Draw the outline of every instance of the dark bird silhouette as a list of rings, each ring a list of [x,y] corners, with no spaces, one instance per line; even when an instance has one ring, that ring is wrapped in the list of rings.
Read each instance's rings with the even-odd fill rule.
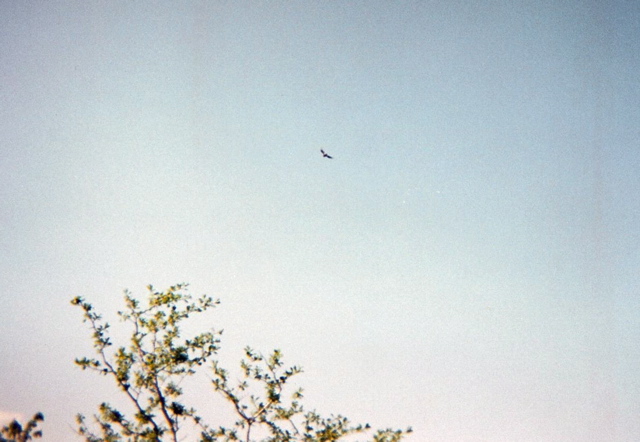
[[[333,157],[328,154],[323,150],[322,149],[320,150],[324,158],[332,159]]]

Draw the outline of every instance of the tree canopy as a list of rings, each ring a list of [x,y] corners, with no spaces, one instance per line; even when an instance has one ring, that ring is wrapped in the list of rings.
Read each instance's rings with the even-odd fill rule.
[[[209,330],[187,339],[182,337],[181,325],[187,318],[214,308],[220,302],[206,295],[194,299],[189,293],[187,284],[177,284],[161,292],[148,285],[148,299],[142,303],[125,290],[125,310],[117,312],[120,318],[133,327],[126,345],[115,345],[109,333],[111,327],[84,297],[76,297],[70,302],[83,310],[83,320],[91,326],[95,356],[75,359],[78,366],[112,378],[133,408],[128,413],[103,401],[90,423],[83,413],[77,416],[77,431],[87,442],[144,441],[182,441],[185,430],[195,433],[200,442],[225,441],[263,442],[314,441],[336,441],[359,435],[373,442],[398,442],[412,430],[388,429],[372,430],[369,424],[354,424],[342,415],[323,416],[303,407],[303,389],[291,389],[290,379],[303,371],[299,366],[285,366],[281,351],[276,349],[266,356],[248,347],[240,364],[241,379],[237,382],[215,357],[220,347],[221,331]],[[207,367],[212,390],[227,400],[236,420],[226,424],[206,422],[194,407],[188,404],[180,385],[182,380]]]

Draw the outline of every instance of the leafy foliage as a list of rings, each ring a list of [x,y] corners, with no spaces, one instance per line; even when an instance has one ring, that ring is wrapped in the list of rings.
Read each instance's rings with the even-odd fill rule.
[[[280,350],[274,350],[267,358],[248,347],[240,364],[242,379],[232,383],[229,372],[213,357],[219,348],[221,330],[202,333],[190,339],[181,338],[181,323],[193,314],[202,313],[220,303],[205,295],[195,300],[188,293],[186,284],[178,284],[163,292],[156,291],[152,286],[148,286],[148,303],[144,306],[125,290],[126,311],[117,312],[122,320],[133,326],[128,346],[114,348],[108,333],[110,327],[86,300],[81,297],[73,298],[72,304],[80,307],[93,332],[93,345],[98,357],[76,359],[76,365],[113,378],[119,388],[132,403],[135,413],[130,417],[107,403],[100,404],[98,413],[93,415],[98,430],[91,430],[84,415],[77,415],[78,432],[87,442],[144,441],[178,441],[180,431],[186,423],[198,430],[200,442],[227,441],[260,441],[264,442],[313,441],[335,441],[357,433],[367,433],[370,429],[369,425],[354,425],[342,415],[323,417],[313,411],[306,411],[301,404],[303,393],[301,389],[289,390],[291,378],[301,373],[302,369],[296,366],[284,367]],[[196,369],[206,363],[211,364],[211,381],[213,389],[230,403],[238,419],[229,426],[209,426],[184,400],[180,384],[183,379],[196,373]],[[412,430],[379,430],[371,436],[371,442],[396,442]]]
[[[37,428],[39,423],[44,421],[44,415],[38,411],[27,423],[24,427],[15,419],[12,422],[0,429],[0,442],[25,442],[37,438],[41,438],[43,434],[41,430]]]
[[[183,293],[184,285],[171,286],[166,292],[158,292],[148,285],[149,295],[148,305],[143,307],[129,292],[125,292],[126,311],[117,312],[121,319],[133,325],[133,330],[128,347],[120,346],[116,351],[110,351],[113,344],[108,334],[109,324],[102,321],[102,317],[94,311],[93,306],[78,296],[71,303],[84,309],[84,322],[89,322],[93,331],[93,345],[99,357],[76,359],[75,363],[84,369],[94,370],[103,375],[112,376],[118,386],[134,405],[136,412],[132,418],[127,418],[124,414],[107,403],[102,403],[95,418],[101,431],[98,435],[88,429],[84,415],[78,415],[79,434],[85,436],[87,441],[119,441],[125,436],[134,441],[178,440],[178,433],[182,424],[188,420],[199,426],[202,419],[195,414],[195,410],[181,402],[182,391],[179,386],[181,380],[196,373],[194,368],[205,363],[218,348],[220,332],[205,332],[190,340],[181,339],[179,323],[193,314],[203,312],[219,303],[206,295],[194,301],[190,295]]]

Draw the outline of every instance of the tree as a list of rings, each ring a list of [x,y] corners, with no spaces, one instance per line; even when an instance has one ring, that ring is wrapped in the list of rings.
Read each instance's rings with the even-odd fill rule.
[[[83,309],[83,321],[88,323],[93,333],[93,344],[97,357],[76,359],[76,365],[112,378],[133,407],[133,415],[129,416],[105,402],[100,405],[99,412],[93,416],[97,428],[92,429],[83,414],[77,415],[78,433],[88,442],[133,441],[168,441],[177,442],[185,425],[198,432],[199,442],[228,441],[255,441],[256,433],[262,442],[336,441],[357,433],[370,436],[372,442],[397,442],[412,430],[379,430],[372,434],[369,425],[355,425],[342,415],[323,417],[314,411],[307,411],[302,404],[303,393],[301,389],[289,391],[290,379],[303,371],[299,366],[284,366],[281,351],[275,350],[266,357],[248,347],[240,364],[242,379],[233,384],[229,372],[214,357],[219,349],[221,331],[207,331],[189,339],[182,338],[180,325],[189,317],[215,307],[220,302],[206,295],[193,299],[186,284],[179,284],[161,292],[148,285],[148,300],[144,306],[126,290],[124,298],[126,310],[118,312],[119,317],[132,327],[128,345],[115,348],[108,333],[110,326],[83,297],[75,297],[71,303]],[[210,378],[213,391],[225,397],[237,417],[236,421],[227,426],[211,426],[186,403],[180,384],[184,378],[195,375],[197,368],[210,363]]]
[[[9,424],[0,429],[0,442],[25,442],[33,439],[42,437],[42,430],[38,429],[37,427],[40,422],[44,421],[44,415],[38,411],[27,423],[25,427],[24,427],[15,419]]]

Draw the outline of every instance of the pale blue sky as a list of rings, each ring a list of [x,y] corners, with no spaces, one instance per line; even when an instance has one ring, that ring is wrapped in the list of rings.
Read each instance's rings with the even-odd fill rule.
[[[225,327],[222,358],[236,361],[247,344],[263,351],[281,347],[286,359],[307,369],[299,381],[307,390],[307,405],[382,427],[413,425],[412,440],[525,441],[639,440],[640,436],[640,303],[637,278],[640,262],[640,5],[633,1],[170,2],[3,1],[0,10],[0,414],[45,412],[45,441],[71,440],[74,413],[91,414],[100,402],[118,395],[104,380],[74,367],[72,358],[89,354],[89,333],[68,300],[81,293],[108,314],[119,309],[124,287],[142,296],[149,282],[160,288],[182,281],[191,283],[193,294],[207,293],[223,300],[217,312],[194,328]],[[323,160],[320,147],[335,157]]]

